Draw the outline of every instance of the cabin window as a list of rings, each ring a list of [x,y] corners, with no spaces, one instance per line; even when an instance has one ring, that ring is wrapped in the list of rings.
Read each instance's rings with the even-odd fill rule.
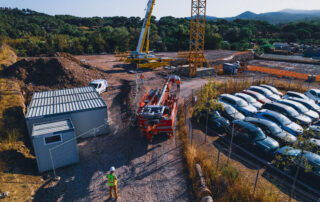
[[[60,142],[62,141],[61,135],[53,135],[55,136],[45,137],[45,144],[50,144]]]

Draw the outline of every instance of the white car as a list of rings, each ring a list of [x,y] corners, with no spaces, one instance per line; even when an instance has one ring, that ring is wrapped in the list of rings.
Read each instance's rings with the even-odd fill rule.
[[[309,98],[310,98],[310,99],[315,101],[315,103],[319,104],[320,102],[320,90],[318,89],[312,89],[308,91],[304,94]]]
[[[288,91],[282,98],[283,99],[287,99],[291,97],[298,98],[310,101],[311,99],[304,94],[292,91]]]
[[[90,82],[89,86],[90,86],[96,89],[96,91],[100,94],[108,90],[108,84],[106,80],[101,79],[99,80],[95,80],[91,82]]]

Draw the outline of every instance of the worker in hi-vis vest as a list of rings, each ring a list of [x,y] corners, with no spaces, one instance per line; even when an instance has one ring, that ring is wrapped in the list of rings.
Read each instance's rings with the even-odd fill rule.
[[[115,174],[115,169],[113,166],[110,168],[110,172],[107,176],[108,183],[110,194],[110,198],[112,198],[112,192],[113,190],[116,198],[117,199],[118,199],[117,186],[117,176]]]
[[[141,72],[140,79],[142,83],[143,86],[144,84],[144,76]]]
[[[177,87],[178,92],[180,92],[180,88],[181,82],[180,78],[176,81]]]

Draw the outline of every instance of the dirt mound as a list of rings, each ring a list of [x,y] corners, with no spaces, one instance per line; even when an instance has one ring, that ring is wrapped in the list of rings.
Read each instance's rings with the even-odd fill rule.
[[[8,67],[3,70],[3,76],[9,78],[18,80],[21,87],[25,94],[26,99],[27,103],[34,91],[52,90],[64,88],[70,88],[74,87],[87,86],[89,82],[95,79],[106,78],[106,74],[94,69],[85,68],[77,63],[67,58],[63,57],[39,57],[35,58],[27,58],[23,59]]]
[[[54,57],[63,57],[72,61],[83,67],[88,68],[92,68],[89,64],[85,64],[87,63],[81,61],[72,55],[68,53],[62,52],[58,52],[54,54]]]

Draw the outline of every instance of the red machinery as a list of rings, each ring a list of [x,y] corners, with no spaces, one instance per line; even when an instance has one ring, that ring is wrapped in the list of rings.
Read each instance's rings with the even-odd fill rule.
[[[177,91],[178,87],[173,89],[173,84],[178,83],[177,86],[180,85],[180,78],[177,76],[170,76],[162,89],[151,90],[142,97],[138,111],[139,121],[139,125],[142,133],[151,141],[152,141],[153,136],[161,134],[168,134],[171,138],[174,133],[174,126],[177,112],[178,96]]]

